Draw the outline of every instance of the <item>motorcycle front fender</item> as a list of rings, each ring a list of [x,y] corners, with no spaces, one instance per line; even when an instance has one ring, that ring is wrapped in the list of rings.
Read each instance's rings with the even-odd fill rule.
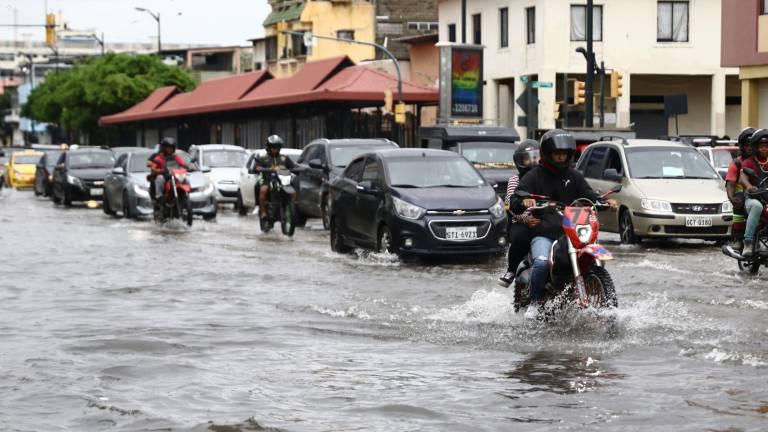
[[[595,244],[585,246],[580,252],[580,255],[588,255],[592,257],[598,261],[605,261],[613,259],[613,255],[604,247],[600,245]]]

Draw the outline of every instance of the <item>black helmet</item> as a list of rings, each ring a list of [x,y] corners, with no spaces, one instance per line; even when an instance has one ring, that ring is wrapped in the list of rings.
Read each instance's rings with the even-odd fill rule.
[[[536,140],[528,139],[523,141],[515,151],[513,155],[513,160],[518,172],[520,179],[538,163],[539,155],[539,144]]]
[[[160,143],[160,151],[161,151],[166,147],[170,147],[174,152],[176,149],[176,142],[174,138],[168,137],[164,137]]]
[[[751,137],[757,130],[751,127],[746,127],[740,132],[737,139],[740,150],[742,156],[746,156],[745,149],[749,147]]]
[[[754,154],[756,154],[757,146],[761,143],[768,143],[768,130],[764,129],[757,129],[751,136],[749,142],[750,145]]]
[[[560,129],[552,129],[544,134],[541,138],[541,157],[544,162],[556,168],[560,171],[564,171],[571,167],[575,153],[577,149],[574,137],[569,133]],[[568,158],[563,162],[555,162],[552,157],[552,153],[558,150],[563,150],[568,152]]]
[[[272,150],[270,149],[275,148],[279,149],[282,148],[283,144],[284,144],[282,138],[278,135],[276,134],[272,134],[274,135],[271,135],[267,138],[266,147],[267,150]]]

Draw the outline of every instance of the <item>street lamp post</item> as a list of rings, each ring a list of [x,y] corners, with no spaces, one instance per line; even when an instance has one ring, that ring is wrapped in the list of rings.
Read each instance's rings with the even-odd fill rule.
[[[403,102],[402,77],[399,62],[392,52],[382,45],[372,42],[362,41],[326,36],[311,35],[311,38],[330,40],[369,46],[372,46],[383,51],[393,62],[396,70],[398,84],[397,93],[397,98],[398,104],[402,104]],[[400,128],[397,122],[394,121],[393,132],[399,144],[400,144]],[[289,34],[299,36],[306,37],[304,32],[296,32],[285,30],[280,31],[285,34]]]
[[[145,8],[139,7],[135,7],[135,11],[145,12],[149,14],[152,18],[156,20],[157,24],[157,35],[158,55],[162,54],[161,53],[162,48],[161,41],[161,25],[160,16],[159,12],[155,13]]]

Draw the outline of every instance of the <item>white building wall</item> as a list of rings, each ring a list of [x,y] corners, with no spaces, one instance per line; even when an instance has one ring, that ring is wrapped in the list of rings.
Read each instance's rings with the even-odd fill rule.
[[[689,111],[698,109],[702,103],[708,106],[705,113],[696,115],[694,130],[724,135],[727,123],[724,93],[726,75],[738,75],[737,68],[720,68],[721,2],[714,0],[689,0],[689,42],[663,43],[657,41],[657,1],[643,0],[601,0],[594,3],[603,7],[603,41],[595,41],[594,48],[596,59],[623,73],[624,96],[618,100],[618,126],[627,126],[630,122],[629,84],[633,75],[710,75],[708,88],[701,95],[696,88],[689,97]],[[493,80],[515,78],[515,98],[524,89],[517,78],[524,75],[539,75],[538,80],[554,82],[557,73],[584,74],[586,69],[584,57],[574,51],[586,42],[570,42],[570,4],[585,4],[585,1],[547,0],[475,0],[467,2],[467,42],[472,43],[471,15],[482,13],[482,41],[485,46],[486,117],[499,115],[495,103]],[[439,0],[440,42],[448,42],[448,23],[455,23],[457,27],[457,42],[461,42],[460,0]],[[545,128],[554,127],[555,89],[539,89],[539,127]],[[509,48],[499,48],[499,10],[502,6],[509,8]],[[536,40],[534,45],[527,45],[525,9],[529,7],[536,7]],[[519,107],[515,106],[515,118],[523,114]]]

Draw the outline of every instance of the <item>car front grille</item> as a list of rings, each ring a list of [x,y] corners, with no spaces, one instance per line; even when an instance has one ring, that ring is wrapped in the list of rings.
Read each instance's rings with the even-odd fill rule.
[[[720,213],[721,204],[672,204],[672,208],[674,213],[679,214],[716,214]]]
[[[101,180],[81,180],[85,188],[102,188],[105,181]]]
[[[664,229],[667,234],[697,235],[727,235],[729,226],[698,227],[671,226],[664,226]]]
[[[427,214],[433,216],[483,216],[489,214],[489,210],[485,209],[480,209],[468,210],[458,209],[456,210],[431,210],[427,211]]]
[[[446,239],[446,228],[451,227],[473,227],[477,228],[477,238],[469,240],[468,241],[478,240],[486,237],[491,229],[491,222],[488,220],[479,220],[475,219],[471,220],[459,220],[448,221],[446,220],[433,221],[429,222],[429,227],[434,237],[444,240]]]
[[[238,197],[238,193],[237,191],[233,191],[219,190],[219,192],[223,197],[236,198]]]

